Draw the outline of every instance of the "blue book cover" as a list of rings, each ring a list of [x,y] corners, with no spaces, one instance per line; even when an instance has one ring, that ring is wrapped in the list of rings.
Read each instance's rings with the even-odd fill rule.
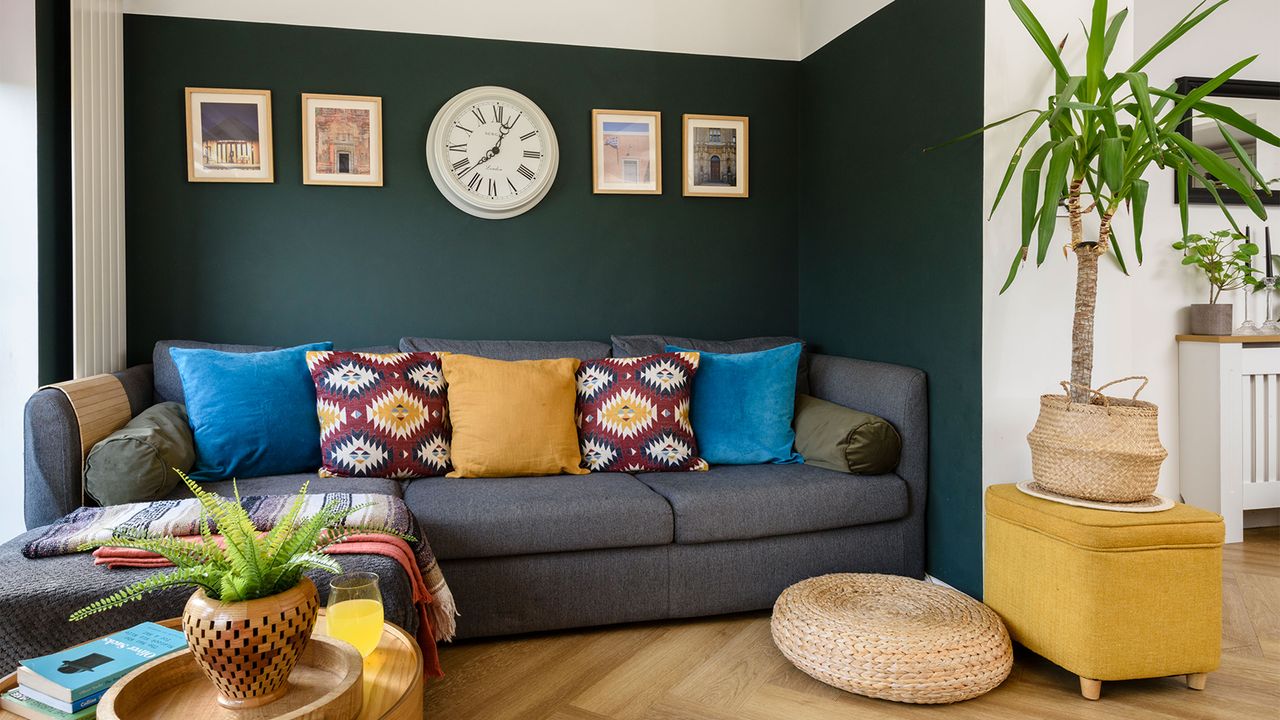
[[[70,703],[106,689],[116,680],[142,664],[185,647],[186,641],[183,632],[148,622],[74,648],[37,658],[21,661],[22,668],[29,672],[20,674],[19,680],[31,688]]]

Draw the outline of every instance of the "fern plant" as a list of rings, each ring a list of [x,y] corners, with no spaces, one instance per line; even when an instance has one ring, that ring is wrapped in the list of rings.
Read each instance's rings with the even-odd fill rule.
[[[241,503],[238,489],[233,482],[234,500],[204,490],[181,471],[179,475],[201,504],[200,541],[189,541],[169,536],[149,536],[144,533],[122,533],[107,541],[85,544],[78,549],[83,552],[101,547],[135,548],[155,553],[171,561],[176,569],[149,577],[72,613],[69,619],[75,622],[97,613],[119,607],[154,591],[176,586],[194,586],[203,589],[210,598],[228,603],[245,601],[277,594],[296,586],[305,570],[314,569],[335,573],[343,572],[339,563],[322,551],[357,534],[375,533],[392,535],[411,542],[415,539],[390,528],[341,524],[348,515],[368,507],[367,503],[345,509],[335,500],[310,517],[300,517],[309,483],[304,483],[288,512],[269,532],[259,532]],[[225,539],[221,545],[214,539],[210,520]]]

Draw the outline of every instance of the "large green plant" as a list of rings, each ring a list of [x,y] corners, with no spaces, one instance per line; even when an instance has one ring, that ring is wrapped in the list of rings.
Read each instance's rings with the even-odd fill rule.
[[[1026,110],[951,141],[958,142],[1027,115],[1035,115],[1008,163],[991,210],[993,215],[1021,165],[1021,242],[1000,293],[1008,289],[1028,256],[1034,239],[1036,266],[1045,262],[1055,232],[1058,207],[1065,205],[1071,234],[1069,250],[1077,256],[1077,276],[1072,334],[1071,377],[1075,402],[1088,401],[1084,389],[1092,385],[1094,329],[1099,257],[1111,253],[1127,275],[1127,261],[1111,221],[1122,206],[1130,207],[1133,223],[1133,257],[1141,264],[1143,257],[1141,240],[1150,184],[1143,177],[1152,165],[1174,169],[1184,237],[1187,233],[1189,178],[1195,178],[1207,188],[1234,228],[1240,230],[1217,189],[1222,185],[1236,192],[1260,219],[1267,215],[1254,187],[1270,195],[1270,188],[1228,127],[1280,147],[1280,138],[1230,108],[1207,100],[1211,93],[1257,58],[1247,57],[1187,94],[1151,87],[1143,68],[1229,0],[1221,0],[1207,7],[1204,0],[1123,71],[1109,73],[1106,68],[1128,13],[1127,8],[1109,17],[1107,0],[1095,0],[1085,35],[1085,67],[1082,74],[1071,74],[1060,53],[1068,40],[1055,44],[1023,0],[1009,0],[1010,6],[1050,64],[1056,79],[1056,90],[1044,107]],[[1213,120],[1244,171],[1177,131],[1188,112]],[[1085,239],[1083,217],[1095,212],[1101,220],[1096,240]],[[1049,137],[1025,152],[1042,130],[1047,130]]]
[[[183,473],[178,473],[201,504],[201,541],[193,542],[173,537],[127,535],[81,546],[81,552],[101,547],[136,548],[159,554],[174,564],[175,570],[152,576],[78,610],[69,617],[72,622],[126,604],[150,592],[173,586],[196,586],[204,589],[210,598],[234,603],[273,595],[296,586],[307,568],[336,573],[343,571],[337,561],[323,553],[324,549],[353,535],[367,533],[390,534],[410,541],[414,539],[387,527],[343,525],[345,517],[368,506],[343,507],[339,501],[331,501],[313,516],[299,517],[308,490],[305,482],[287,514],[269,532],[259,532],[241,503],[237,488],[233,500],[205,491]],[[225,540],[221,545],[212,536],[210,518]]]

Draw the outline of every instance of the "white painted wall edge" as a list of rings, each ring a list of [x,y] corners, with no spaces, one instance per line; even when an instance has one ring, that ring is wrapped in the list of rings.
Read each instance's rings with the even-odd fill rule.
[[[794,61],[804,58],[893,0],[635,0],[626,3],[595,0],[489,0],[483,4],[440,0],[390,0],[353,7],[350,2],[332,0],[124,0],[125,13],[427,34],[490,39]]]

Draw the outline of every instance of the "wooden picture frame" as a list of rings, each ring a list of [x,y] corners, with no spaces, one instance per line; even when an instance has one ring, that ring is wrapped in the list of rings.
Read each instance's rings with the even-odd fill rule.
[[[745,198],[749,197],[749,120],[747,116],[684,114],[682,124],[682,161],[683,195],[687,197],[714,197]]]
[[[302,149],[301,157],[303,184],[310,185],[382,187],[383,183],[382,97],[311,93],[301,93]]]
[[[186,87],[184,91],[186,123],[187,178],[189,182],[215,182],[274,183],[274,151],[272,131],[271,90]]]
[[[596,194],[662,195],[661,145],[661,112],[653,111],[592,109],[592,187]]]

